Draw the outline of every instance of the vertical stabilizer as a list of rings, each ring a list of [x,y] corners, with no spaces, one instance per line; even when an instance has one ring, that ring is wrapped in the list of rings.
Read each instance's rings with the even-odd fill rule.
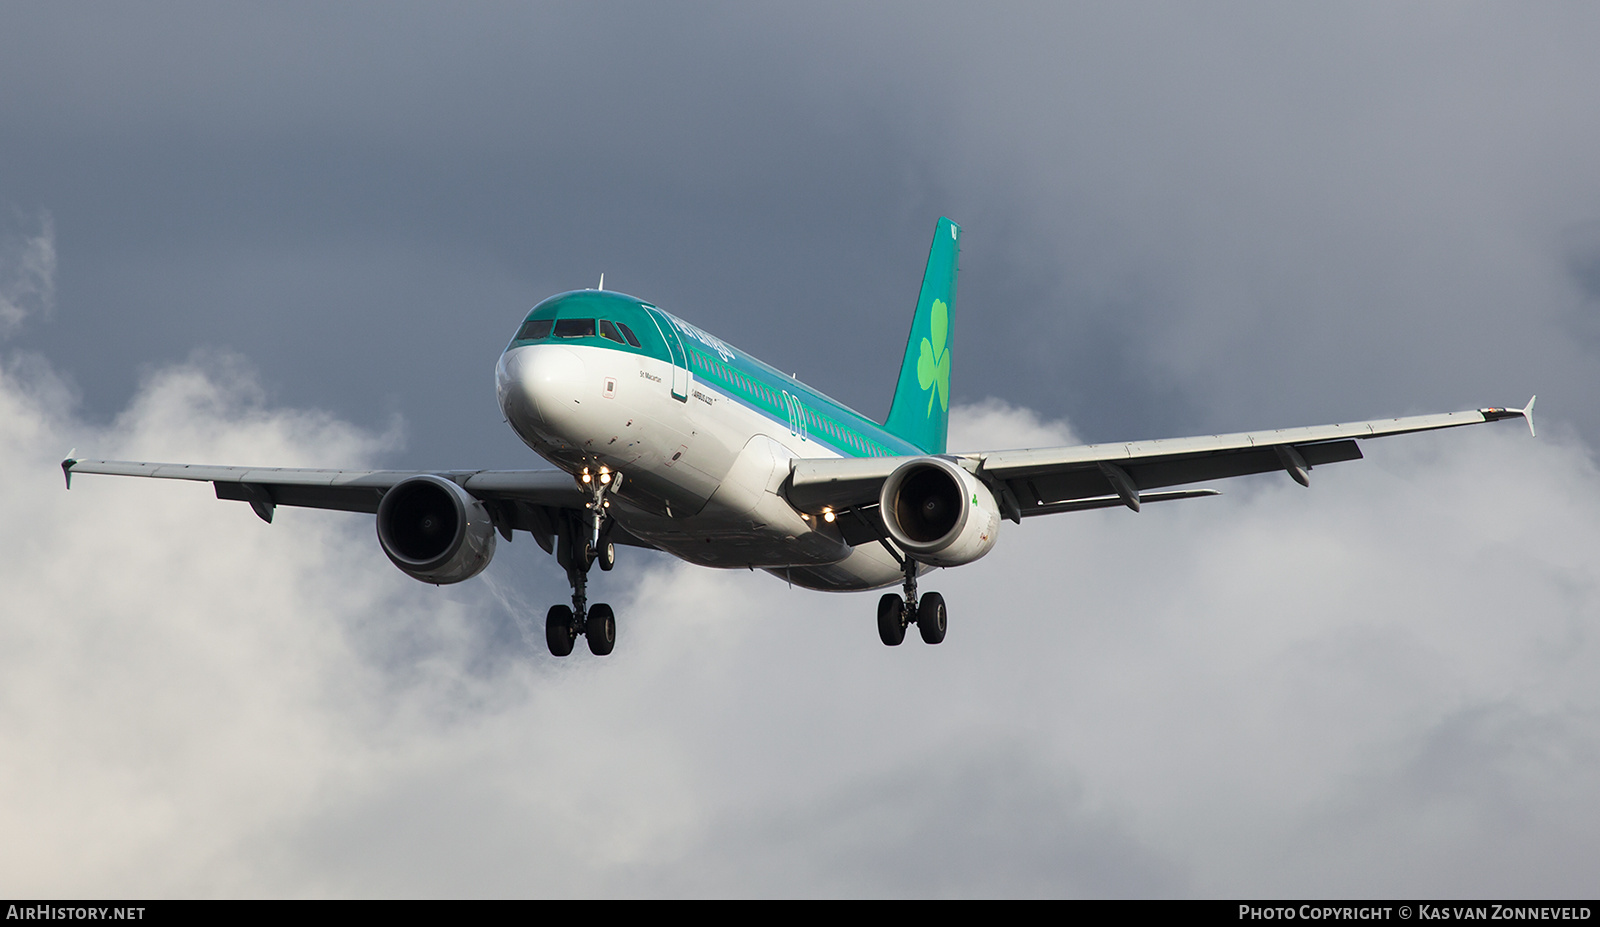
[[[939,454],[946,450],[951,361],[956,302],[956,286],[960,228],[943,216],[938,220],[894,396],[885,426],[890,432],[909,441],[928,453]]]

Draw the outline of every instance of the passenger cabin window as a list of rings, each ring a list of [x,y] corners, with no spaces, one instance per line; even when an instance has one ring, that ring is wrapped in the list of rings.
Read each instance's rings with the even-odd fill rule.
[[[570,338],[593,337],[596,332],[596,319],[588,318],[586,319],[563,319],[556,321],[554,328],[554,335],[559,338]]]
[[[617,327],[630,345],[636,348],[640,348],[641,344],[630,328],[623,323],[617,322]]]
[[[550,319],[530,319],[525,322],[517,333],[515,340],[540,340],[549,336],[553,323]]]
[[[600,333],[602,337],[616,342],[620,344],[626,343],[616,324],[609,320],[602,319],[599,322]]]

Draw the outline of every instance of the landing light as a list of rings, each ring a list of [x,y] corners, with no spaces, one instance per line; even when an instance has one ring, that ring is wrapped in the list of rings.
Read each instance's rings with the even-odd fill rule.
[[[823,519],[828,523],[834,523],[836,515],[830,507],[823,510]]]

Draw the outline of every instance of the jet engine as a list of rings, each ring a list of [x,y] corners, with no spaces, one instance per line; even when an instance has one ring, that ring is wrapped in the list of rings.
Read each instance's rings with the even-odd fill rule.
[[[375,517],[378,539],[385,553],[398,568],[415,579],[439,585],[461,582],[478,574],[490,563],[496,547],[495,529],[484,505],[454,482],[434,475],[418,475],[399,482],[384,494]]]
[[[880,495],[880,511],[891,538],[918,561],[937,566],[956,566],[975,561],[989,552],[996,542],[1000,520],[999,508],[988,488],[960,465],[946,458],[926,457],[909,461],[894,470],[884,482]]]

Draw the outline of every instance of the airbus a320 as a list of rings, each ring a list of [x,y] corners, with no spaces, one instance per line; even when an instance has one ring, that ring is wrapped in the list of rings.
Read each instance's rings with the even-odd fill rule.
[[[524,530],[565,570],[573,595],[545,616],[549,652],[568,656],[581,636],[596,656],[612,653],[618,629],[613,608],[586,599],[590,568],[613,569],[618,545],[658,549],[703,567],[762,569],[792,584],[835,593],[901,587],[881,595],[876,621],[883,644],[900,645],[913,624],[924,642],[937,645],[947,634],[947,607],[942,595],[917,588],[927,570],[973,563],[993,550],[1005,520],[1117,506],[1138,512],[1144,504],[1216,495],[1210,488],[1170,488],[1276,470],[1307,486],[1313,467],[1362,458],[1358,440],[1521,417],[1532,425],[1533,399],[1522,409],[1501,407],[1326,426],[1109,444],[951,453],[946,448],[961,229],[945,217],[936,228],[888,416],[881,424],[651,303],[602,288],[560,293],[537,304],[521,321],[495,367],[498,403],[516,436],[557,469],[412,471],[286,469],[78,459],[62,461],[69,489],[73,474],[109,474],[212,482],[217,498],[244,501],[269,524],[278,505],[374,513],[379,546],[399,570],[425,583],[446,584],[469,580],[490,564],[498,540]]]

